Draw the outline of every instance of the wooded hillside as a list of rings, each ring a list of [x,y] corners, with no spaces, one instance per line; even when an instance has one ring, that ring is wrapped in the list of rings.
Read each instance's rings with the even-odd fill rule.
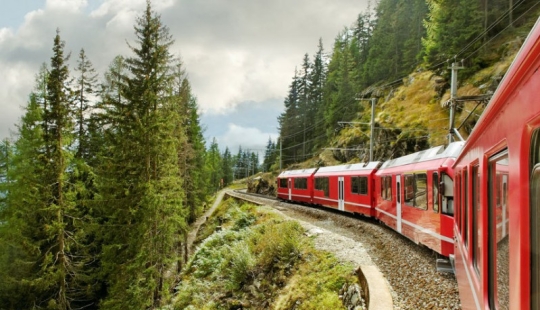
[[[488,95],[493,92],[538,16],[539,9],[538,2],[529,0],[474,0],[451,1],[447,0],[381,0],[371,9],[359,14],[356,21],[337,35],[330,52],[325,52],[321,41],[313,58],[305,54],[300,66],[296,68],[284,104],[285,109],[279,118],[280,140],[275,143],[278,153],[281,142],[283,166],[314,159],[309,165],[325,165],[334,160],[344,162],[369,160],[371,97],[376,99],[374,160],[383,160],[396,157],[445,143],[449,125],[449,111],[443,104],[448,99],[450,71],[449,66],[454,62],[463,67],[459,72],[459,96]],[[466,138],[487,102],[470,101],[458,104],[456,126],[460,126],[460,134]]]

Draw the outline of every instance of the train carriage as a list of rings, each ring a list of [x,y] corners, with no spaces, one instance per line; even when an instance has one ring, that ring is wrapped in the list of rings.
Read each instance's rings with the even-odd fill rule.
[[[373,204],[373,195],[374,175],[377,169],[380,165],[380,162],[371,162],[367,163],[363,163],[323,167],[318,169],[314,176],[314,182],[313,203],[319,205],[336,209],[342,211],[364,215],[370,217],[374,215],[372,206]]]
[[[540,95],[540,26],[537,22],[476,125],[455,164],[456,178],[455,265],[462,307],[466,309],[540,309]]]
[[[453,142],[446,148],[440,146],[384,162],[376,174],[375,193],[375,213],[377,218],[388,226],[417,243],[425,245],[440,254],[447,256],[453,253],[453,173],[451,167],[464,142]]]
[[[277,177],[277,197],[283,200],[307,203],[312,203],[313,193],[313,176],[317,170],[317,168],[312,168],[308,169],[304,169],[284,171]]]

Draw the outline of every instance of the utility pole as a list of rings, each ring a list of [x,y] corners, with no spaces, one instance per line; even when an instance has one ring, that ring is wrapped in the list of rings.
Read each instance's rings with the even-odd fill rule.
[[[377,99],[377,98],[366,99],[362,98],[357,98],[355,99],[360,101],[365,100],[370,100],[371,104],[371,110],[370,133],[370,153],[369,162],[373,161],[374,138],[374,127],[375,107]]]
[[[370,132],[371,130],[370,137],[370,162],[374,161],[373,160],[373,156],[374,140],[374,124],[375,110],[376,98],[371,98],[371,119]]]
[[[280,136],[280,174],[282,171],[282,139]]]
[[[465,68],[459,65],[454,61],[449,69],[451,69],[451,78],[450,101],[449,99],[450,107],[450,121],[449,126],[448,143],[451,143],[453,140],[453,135],[455,131],[455,112],[457,93],[457,83],[458,70]]]

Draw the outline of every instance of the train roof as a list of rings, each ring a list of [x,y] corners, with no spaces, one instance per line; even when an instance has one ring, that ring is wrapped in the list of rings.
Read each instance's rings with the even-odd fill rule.
[[[288,170],[284,171],[279,174],[278,178],[287,177],[296,177],[309,176],[316,172],[317,170],[317,168],[310,168],[308,169]]]
[[[377,161],[375,162],[361,163],[342,165],[323,167],[319,168],[317,172],[317,174],[321,173],[336,172],[346,172],[359,171],[372,170],[376,169],[380,166],[381,162]]]
[[[460,153],[462,149],[465,142],[460,141],[450,143],[446,148],[443,146],[439,146],[411,154],[401,157],[389,160],[388,160],[382,164],[381,169],[388,168],[432,160],[436,159],[447,158],[456,158]]]

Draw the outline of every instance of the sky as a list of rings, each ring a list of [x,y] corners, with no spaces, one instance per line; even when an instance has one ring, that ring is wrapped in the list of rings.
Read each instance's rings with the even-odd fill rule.
[[[300,68],[304,54],[308,53],[312,60],[320,38],[326,53],[331,52],[334,39],[344,28],[352,25],[358,14],[366,10],[369,0],[152,0],[152,7],[160,16],[175,41],[170,50],[177,57],[182,59],[199,106],[207,144],[215,138],[222,151],[227,147],[236,155],[238,149],[258,151],[262,155],[269,138],[276,142],[278,135],[277,117],[284,111],[283,101],[287,93],[296,67]],[[0,139],[12,137],[35,83],[35,77],[43,63],[50,63],[54,37],[58,28],[67,53],[71,53],[70,72],[74,73],[78,53],[83,48],[101,78],[116,55],[133,56],[127,44],[135,44],[134,26],[136,17],[141,15],[146,5],[146,0],[0,0],[1,7],[0,14]]]

